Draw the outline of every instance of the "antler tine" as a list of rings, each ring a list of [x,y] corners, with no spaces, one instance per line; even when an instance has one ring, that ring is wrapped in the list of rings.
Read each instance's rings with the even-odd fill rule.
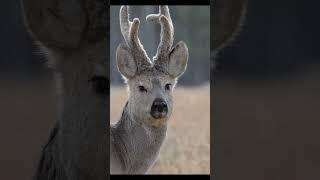
[[[129,21],[128,6],[121,6],[120,11],[120,24],[121,32],[127,44],[129,44],[129,34],[130,28],[132,24],[133,23]]]
[[[150,22],[152,21],[157,22],[159,22],[159,19],[160,15],[165,15],[171,22],[171,19],[168,6],[159,6],[159,13],[157,14],[151,14],[146,17],[146,20]]]
[[[132,23],[129,19],[129,15],[128,10],[129,12],[129,6],[122,6],[120,10],[120,24],[121,32],[125,40],[127,45],[128,45],[132,52],[132,55],[136,57],[136,62],[138,67],[145,67],[151,65],[150,59],[149,58],[140,41],[138,36],[139,32],[139,28],[140,22],[138,18],[134,18]]]
[[[154,59],[161,59],[158,57],[168,55],[173,44],[174,29],[173,26],[169,10],[168,6],[167,5],[165,6],[159,6],[159,13],[157,14],[151,14],[146,17],[146,20],[150,22],[156,22],[160,23],[161,27],[160,41],[157,52],[156,57],[155,55]]]
[[[143,50],[143,48],[138,37],[139,32],[139,28],[140,22],[138,18],[134,18],[133,22],[132,23],[129,19],[129,15],[128,10],[129,10],[129,6],[122,6],[120,10],[120,26],[122,34],[126,42],[131,48],[136,47],[137,47],[142,50]]]
[[[135,45],[139,47],[143,47],[142,46],[138,37],[139,29],[140,22],[138,18],[135,18],[133,21],[132,25],[131,23],[130,33],[129,31],[130,43],[131,41],[133,46]]]

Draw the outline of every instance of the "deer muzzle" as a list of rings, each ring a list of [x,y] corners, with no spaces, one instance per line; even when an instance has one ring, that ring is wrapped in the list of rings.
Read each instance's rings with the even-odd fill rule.
[[[166,116],[168,112],[168,107],[166,101],[161,98],[156,98],[153,103],[151,107],[151,111],[150,112],[152,117],[156,119],[158,119],[166,117]]]

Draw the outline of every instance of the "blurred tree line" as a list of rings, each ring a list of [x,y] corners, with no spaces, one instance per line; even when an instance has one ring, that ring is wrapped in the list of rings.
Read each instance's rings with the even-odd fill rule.
[[[186,73],[183,75],[179,81],[179,85],[200,85],[204,83],[208,83],[210,79],[209,59],[210,57],[210,6],[169,6],[170,12],[174,27],[174,44],[180,41],[184,41],[187,45],[189,50],[189,60]],[[160,25],[146,22],[145,17],[149,14],[154,13],[158,13],[158,6],[130,6],[130,20],[136,17],[140,19],[140,29],[139,38],[150,58],[151,58],[155,55],[160,39]],[[120,6],[111,6],[110,11],[110,62],[111,84],[116,85],[124,84],[120,74],[117,70],[116,63],[116,50],[119,44],[125,42],[120,31],[119,18],[119,12]]]

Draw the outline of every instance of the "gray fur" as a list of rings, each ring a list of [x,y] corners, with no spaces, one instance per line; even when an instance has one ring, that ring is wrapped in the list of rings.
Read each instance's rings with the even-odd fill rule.
[[[162,143],[166,135],[166,126],[159,127],[146,127],[139,123],[133,121],[128,113],[129,110],[127,110],[128,106],[126,105],[120,120],[116,125],[111,127],[111,144],[112,144],[110,152],[111,160],[116,157],[118,159],[111,161],[111,173],[116,174],[143,174],[148,171],[155,161],[158,156]]]
[[[162,25],[161,41],[158,50],[161,49],[149,66],[140,67],[139,61],[145,61],[144,57],[135,55],[136,51],[128,44],[119,46],[117,52],[117,65],[120,73],[126,78],[126,82],[128,86],[129,97],[122,113],[120,120],[115,124],[111,125],[110,138],[111,138],[110,149],[110,170],[111,174],[142,174],[147,173],[157,159],[160,151],[161,146],[166,136],[167,123],[172,113],[173,105],[173,100],[172,93],[177,81],[177,78],[183,74],[187,67],[188,55],[188,49],[185,43],[179,42],[176,47],[171,50],[173,39],[173,30],[170,16],[169,11],[167,6],[159,8],[166,9],[166,18],[162,15],[157,16],[162,23],[168,25]],[[153,103],[156,98],[162,98],[166,103],[168,107],[168,111],[165,117],[157,119],[153,118],[150,114],[150,110]],[[172,26],[172,31],[164,27],[167,26]],[[140,90],[139,86],[144,86],[144,91]],[[166,88],[169,83],[171,85],[169,89]],[[124,6],[122,6],[120,12],[122,13]],[[129,15],[123,15],[125,18]]]
[[[107,144],[107,104],[106,100],[107,94],[98,93],[90,80],[96,76],[107,78],[107,55],[108,16],[107,2],[96,0],[23,0],[22,4],[26,26],[34,39],[50,61],[50,63],[56,72],[57,94],[60,101],[58,105],[58,118],[47,142],[44,147],[34,175],[34,180],[81,180],[90,179],[103,180],[107,179],[109,151]]]

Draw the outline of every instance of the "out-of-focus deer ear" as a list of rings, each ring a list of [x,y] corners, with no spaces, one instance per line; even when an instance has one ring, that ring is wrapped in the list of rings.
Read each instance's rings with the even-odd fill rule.
[[[22,0],[22,6],[24,15],[25,23],[29,31],[36,40],[47,46],[51,46],[65,48],[74,48],[78,47],[81,39],[81,35],[85,29],[86,21],[86,14],[83,10],[79,0],[70,0],[66,1],[54,0]]]
[[[211,19],[213,22],[213,45],[214,51],[218,51],[226,45],[232,40],[239,30],[245,15],[247,3],[248,0],[217,0],[213,1],[213,8],[211,8],[211,14],[213,14],[213,18]]]
[[[189,54],[188,53],[188,49],[186,45],[183,41],[181,41],[171,50],[169,58],[168,70],[169,74],[175,78],[176,78],[182,75],[185,71],[187,67],[188,58]]]
[[[134,59],[129,50],[125,45],[121,44],[120,44],[117,49],[116,56],[117,66],[119,71],[125,78],[129,79],[135,76],[135,75],[137,71],[137,66]]]

